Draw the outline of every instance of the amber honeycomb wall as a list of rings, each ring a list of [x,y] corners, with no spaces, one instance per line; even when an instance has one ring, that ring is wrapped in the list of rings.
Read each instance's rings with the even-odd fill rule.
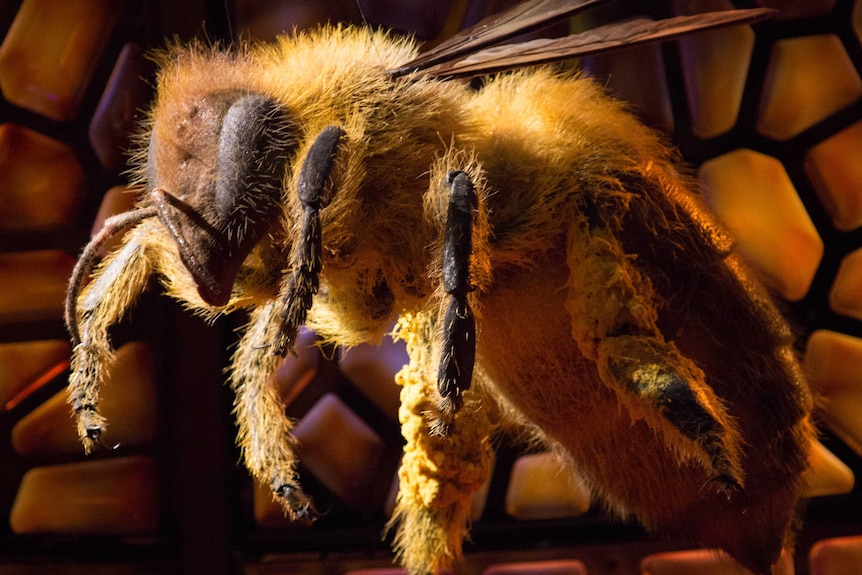
[[[326,514],[314,527],[291,526],[238,466],[222,371],[239,317],[205,327],[153,292],[113,336],[120,352],[103,400],[110,425],[104,451],[84,459],[62,397],[70,353],[60,318],[63,292],[78,249],[107,216],[127,208],[133,196],[123,185],[124,151],[139,109],[147,105],[151,70],[141,54],[170,35],[228,37],[223,2],[124,2],[120,0],[0,0],[0,270],[0,573],[390,573],[393,568],[381,531],[392,504],[401,442],[397,422],[398,390],[391,379],[406,357],[400,346],[360,347],[347,353],[313,347],[314,334],[303,332],[297,355],[286,360],[277,377],[302,444],[303,481]],[[862,572],[862,498],[854,484],[862,452],[862,58],[862,0],[767,3],[780,11],[771,21],[596,58],[582,64],[634,108],[644,121],[669,134],[698,172],[708,204],[737,235],[741,251],[787,304],[787,312],[800,329],[800,348],[828,405],[811,480],[811,502],[795,559],[784,558],[781,572],[833,575]],[[486,574],[714,574],[730,572],[712,554],[674,548],[647,538],[635,526],[612,523],[593,507],[578,481],[561,478],[546,453],[528,453],[502,439],[492,479],[473,501],[474,534],[462,572]],[[356,17],[351,5],[239,0],[229,4],[234,31],[267,39],[280,30],[324,20]],[[432,38],[481,17],[494,3],[452,2],[446,8],[420,12],[410,6],[368,4],[367,16],[374,21]],[[731,8],[729,1],[650,4],[649,15]],[[638,2],[617,2],[601,17],[623,17],[643,11]],[[572,26],[590,25],[592,16]]]

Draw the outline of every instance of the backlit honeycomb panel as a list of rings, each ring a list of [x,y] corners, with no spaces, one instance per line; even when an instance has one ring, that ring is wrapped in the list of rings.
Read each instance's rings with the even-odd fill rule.
[[[701,164],[700,177],[706,204],[736,237],[738,250],[772,288],[786,300],[797,301],[804,297],[820,264],[824,248],[823,243],[782,163],[776,158],[748,149],[738,149],[709,160]]]
[[[99,60],[119,13],[119,0],[102,0],[95,2],[84,0],[25,0],[21,5],[0,47],[0,88],[8,102],[57,121],[69,121],[77,115],[85,91],[88,87],[95,65]]]
[[[0,524],[0,573],[94,573],[397,574],[381,532],[393,505],[401,443],[397,417],[399,390],[392,378],[407,358],[402,343],[362,346],[346,351],[318,347],[314,333],[306,332],[274,378],[302,441],[302,480],[325,515],[312,527],[292,525],[238,466],[223,371],[240,317],[205,327],[153,293],[113,335],[119,351],[104,392],[104,408],[112,424],[98,453],[83,457],[62,391],[71,352],[61,322],[65,285],[79,248],[107,217],[132,207],[135,191],[123,186],[129,136],[150,96],[151,69],[143,55],[169,35],[229,37],[222,0],[124,2],[120,0],[9,0],[0,2],[0,394]],[[700,179],[707,203],[737,237],[739,248],[770,287],[783,297],[800,334],[799,349],[823,402],[823,439],[813,450],[808,495],[812,497],[796,556],[784,555],[775,574],[847,575],[862,566],[862,499],[854,478],[862,469],[862,147],[862,0],[760,1],[779,11],[769,22],[696,35],[674,43],[588,58],[581,65],[681,148]],[[501,437],[490,482],[473,498],[473,539],[458,573],[492,575],[716,575],[737,572],[711,550],[681,549],[647,538],[637,527],[610,522],[593,506],[577,477],[561,477],[549,454],[525,450],[517,442]],[[350,4],[237,0],[230,2],[234,32],[260,38],[323,21],[359,18]],[[450,0],[425,13],[382,1],[366,11],[372,21],[433,40],[500,8],[504,3]],[[653,18],[743,5],[729,0],[673,1],[645,14]],[[618,17],[642,15],[634,0],[620,2]]]
[[[692,131],[697,137],[707,139],[726,133],[736,124],[748,73],[755,37],[753,30],[747,26],[739,26],[724,30],[710,31],[680,40],[680,59],[684,76],[687,101],[690,110]],[[728,0],[717,0],[710,2],[691,3],[678,1],[674,5],[677,12],[687,14],[707,10],[721,10],[732,9],[733,5]]]

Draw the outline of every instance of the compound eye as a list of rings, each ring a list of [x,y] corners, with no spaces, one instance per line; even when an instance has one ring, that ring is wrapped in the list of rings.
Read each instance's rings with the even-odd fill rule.
[[[236,214],[252,217],[259,211],[265,212],[280,203],[286,166],[297,145],[294,135],[295,131],[276,101],[259,94],[247,94],[234,101],[223,117],[218,144],[217,175],[215,194],[216,210],[226,219]],[[240,191],[254,189],[251,194]]]
[[[152,200],[159,210],[159,216],[176,242],[183,262],[193,277],[203,300],[212,305],[221,306],[227,304],[237,272],[248,254],[278,218],[287,166],[296,147],[295,128],[276,101],[264,95],[232,92],[209,95],[179,112],[177,130],[172,133],[155,126],[150,140],[148,173]]]

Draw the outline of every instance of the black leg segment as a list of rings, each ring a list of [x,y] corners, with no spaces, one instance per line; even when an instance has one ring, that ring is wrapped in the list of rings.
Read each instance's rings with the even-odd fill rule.
[[[475,191],[468,176],[463,172],[451,172],[447,180],[451,190],[445,230],[442,265],[444,290],[450,297],[443,321],[443,332],[440,363],[438,372],[437,385],[441,398],[440,407],[441,419],[435,425],[434,432],[443,435],[451,434],[454,423],[454,416],[463,404],[462,394],[471,386],[475,357],[476,335],[475,320],[467,300],[467,294],[474,289],[470,280],[470,260],[472,249],[473,210],[478,206]]]
[[[742,489],[734,470],[734,466],[729,458],[725,442],[725,429],[705,407],[698,398],[688,381],[672,369],[656,363],[641,362],[633,358],[619,359],[610,362],[609,366],[614,377],[655,409],[684,437],[696,443],[707,456],[715,473],[703,487],[710,485],[716,487],[728,497]]]
[[[280,327],[274,346],[274,353],[284,356],[293,349],[299,328],[304,323],[313,299],[319,288],[319,280],[318,275],[322,266],[322,242],[319,210],[329,202],[323,195],[324,187],[332,169],[339,144],[345,132],[338,126],[328,126],[318,135],[308,153],[300,171],[297,187],[297,192],[303,208],[303,226],[296,251],[294,267],[283,292],[284,304]]]

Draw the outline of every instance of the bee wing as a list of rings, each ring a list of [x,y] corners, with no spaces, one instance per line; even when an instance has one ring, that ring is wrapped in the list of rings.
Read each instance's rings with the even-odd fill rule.
[[[556,39],[541,39],[515,44],[491,47],[462,57],[439,62],[424,68],[421,74],[442,77],[468,76],[580,57],[651,42],[668,40],[699,31],[734,25],[749,24],[766,18],[775,12],[770,9],[748,9],[710,12],[671,18],[657,21],[645,19],[639,19],[606,25],[592,30]]]
[[[498,44],[512,37],[532,31],[606,2],[609,0],[527,0],[506,11],[489,16],[473,26],[462,31],[408,63],[391,72],[396,77],[425,69],[454,59],[465,54],[474,53],[485,47]]]

